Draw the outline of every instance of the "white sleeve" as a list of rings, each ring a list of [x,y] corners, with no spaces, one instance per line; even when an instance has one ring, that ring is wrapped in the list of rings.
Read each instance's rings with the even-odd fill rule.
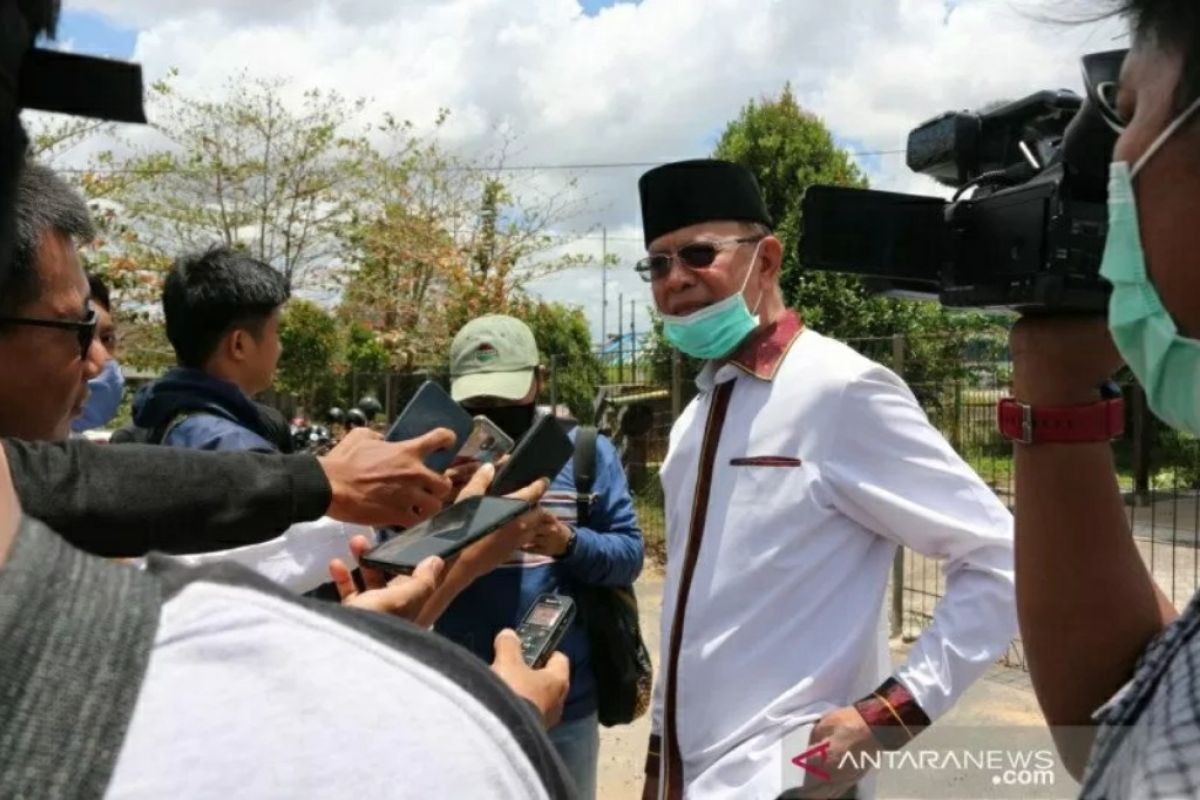
[[[934,428],[907,386],[891,372],[878,366],[848,383],[841,397],[838,426],[822,468],[839,510],[866,528],[922,554],[944,560],[945,594],[935,608],[933,619],[895,675],[931,719],[939,718],[986,669],[1002,656],[1016,632],[1012,515]]]

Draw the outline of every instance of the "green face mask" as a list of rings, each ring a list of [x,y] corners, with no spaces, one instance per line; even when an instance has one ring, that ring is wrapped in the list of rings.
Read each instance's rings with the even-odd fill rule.
[[[757,306],[753,312],[745,302],[744,291],[753,273],[761,243],[755,249],[744,281],[739,291],[713,304],[686,316],[662,315],[665,337],[670,344],[687,355],[703,359],[718,359],[728,355],[758,327]]]
[[[1119,352],[1145,390],[1150,409],[1170,427],[1200,435],[1200,341],[1181,336],[1148,275],[1140,233],[1133,181],[1149,160],[1200,108],[1198,100],[1165,130],[1132,168],[1127,162],[1116,162],[1111,165],[1108,199],[1109,227],[1100,274],[1113,285],[1108,318],[1109,329]]]

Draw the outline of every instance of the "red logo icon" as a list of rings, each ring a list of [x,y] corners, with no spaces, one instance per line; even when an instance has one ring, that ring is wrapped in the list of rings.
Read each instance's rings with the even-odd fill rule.
[[[827,760],[829,751],[831,747],[831,743],[827,741],[810,748],[790,761],[795,765],[821,780],[830,780],[830,773],[813,763],[824,764]]]

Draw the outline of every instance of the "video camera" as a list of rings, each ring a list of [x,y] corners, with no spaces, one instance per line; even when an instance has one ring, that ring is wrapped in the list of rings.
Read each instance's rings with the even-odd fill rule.
[[[16,2],[0,2],[0,277],[8,269],[14,241],[16,185],[28,142],[19,118],[20,110],[26,108],[126,122],[144,122],[142,74],[137,65],[34,47],[38,35],[54,33],[60,9],[60,0],[20,0]]]
[[[1107,231],[1106,197],[1109,167],[1116,138],[1115,86],[1127,50],[1091,54],[1083,58],[1085,97],[1066,90],[1046,91],[978,113],[950,112],[924,123],[909,134],[906,159],[909,168],[957,190],[953,199],[827,186],[809,187],[802,204],[804,230],[799,257],[807,269],[861,275],[872,290],[892,295],[940,300],[945,306],[1013,309],[1019,311],[1104,311],[1109,290],[1098,275]]]

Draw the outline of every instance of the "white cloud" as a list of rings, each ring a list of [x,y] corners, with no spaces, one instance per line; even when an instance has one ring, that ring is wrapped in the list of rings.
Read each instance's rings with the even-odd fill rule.
[[[1024,11],[1009,0],[960,0],[948,18],[943,0],[651,0],[615,6],[589,18],[573,0],[328,0],[308,3],[294,0],[82,0],[71,7],[95,9],[139,30],[136,55],[152,78],[176,66],[185,88],[214,88],[236,71],[291,76],[298,90],[311,85],[374,99],[375,107],[427,125],[440,107],[453,110],[446,140],[467,151],[488,151],[500,126],[520,134],[515,161],[541,164],[652,161],[705,155],[719,130],[753,97],[774,94],[789,80],[802,103],[823,117],[839,137],[873,151],[901,149],[912,126],[945,110],[977,107],[998,98],[1015,98],[1043,88],[1079,88],[1078,57],[1087,50],[1109,49],[1120,25],[1066,27],[1039,21],[1032,12],[1059,13],[1063,4],[1025,0]],[[612,244],[628,266],[639,252],[636,184],[639,168],[578,172],[581,192],[594,197],[589,218],[570,221],[569,229],[583,231],[602,224],[634,241]],[[538,283],[548,297],[577,300],[599,322],[599,276],[574,274]],[[897,191],[936,191],[931,182],[907,172],[902,156],[890,155],[868,162],[873,186]],[[620,287],[650,298],[625,265]],[[533,184],[545,189],[572,176],[558,172],[539,175]],[[599,240],[587,239],[578,250],[598,247]]]

